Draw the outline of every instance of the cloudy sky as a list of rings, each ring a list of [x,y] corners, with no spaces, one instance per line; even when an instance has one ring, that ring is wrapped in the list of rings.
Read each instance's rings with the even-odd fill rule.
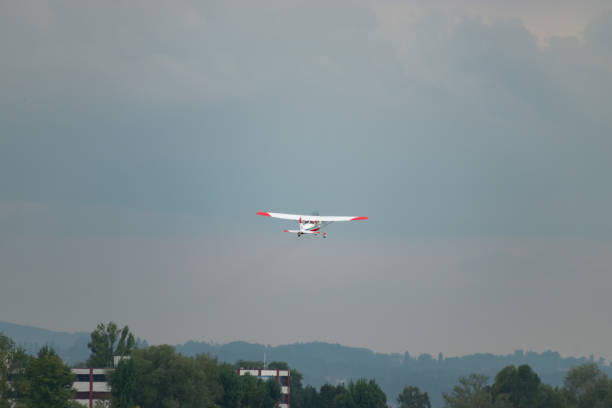
[[[609,1],[352,1],[171,1],[167,2],[25,1],[0,3],[0,320],[58,330],[92,330],[98,322],[116,320],[152,343],[247,340],[271,345],[320,340],[390,352],[462,354],[478,352],[507,353],[519,348],[612,358],[612,216],[612,6]],[[261,210],[368,216],[370,221],[330,226],[328,240],[300,239],[280,232],[290,224],[255,216]]]

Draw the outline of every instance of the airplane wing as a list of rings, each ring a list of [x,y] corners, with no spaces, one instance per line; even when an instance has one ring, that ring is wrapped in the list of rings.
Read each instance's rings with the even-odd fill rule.
[[[265,216],[282,219],[298,221],[301,219],[304,222],[314,221],[325,222],[353,221],[362,220],[367,220],[369,217],[351,216],[330,216],[308,215],[300,215],[279,213],[267,212],[257,212],[257,215]]]

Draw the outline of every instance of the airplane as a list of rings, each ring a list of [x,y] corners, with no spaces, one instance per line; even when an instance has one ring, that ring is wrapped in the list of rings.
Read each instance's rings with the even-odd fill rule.
[[[350,221],[367,220],[369,217],[359,216],[321,216],[316,212],[311,215],[301,215],[267,212],[256,212],[257,215],[275,218],[298,221],[299,225],[299,230],[291,230],[285,229],[284,232],[295,233],[299,237],[306,235],[327,237],[327,233],[320,230],[333,222]]]

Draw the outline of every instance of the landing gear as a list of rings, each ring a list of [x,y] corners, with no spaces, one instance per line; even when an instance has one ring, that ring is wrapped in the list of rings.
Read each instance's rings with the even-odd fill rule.
[[[327,233],[323,233],[323,237],[324,239],[327,238]]]

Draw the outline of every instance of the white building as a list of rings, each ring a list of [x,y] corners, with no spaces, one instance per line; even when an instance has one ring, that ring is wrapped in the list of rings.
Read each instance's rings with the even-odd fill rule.
[[[281,398],[279,402],[279,408],[290,408],[290,371],[288,370],[253,369],[242,369],[237,369],[240,376],[248,374],[264,380],[269,380],[274,379],[281,387]]]
[[[111,388],[107,381],[107,373],[108,369],[94,368],[75,368],[70,370],[76,377],[73,387],[76,391],[75,400],[82,405],[93,408],[95,402],[99,400],[110,400],[111,396]]]

